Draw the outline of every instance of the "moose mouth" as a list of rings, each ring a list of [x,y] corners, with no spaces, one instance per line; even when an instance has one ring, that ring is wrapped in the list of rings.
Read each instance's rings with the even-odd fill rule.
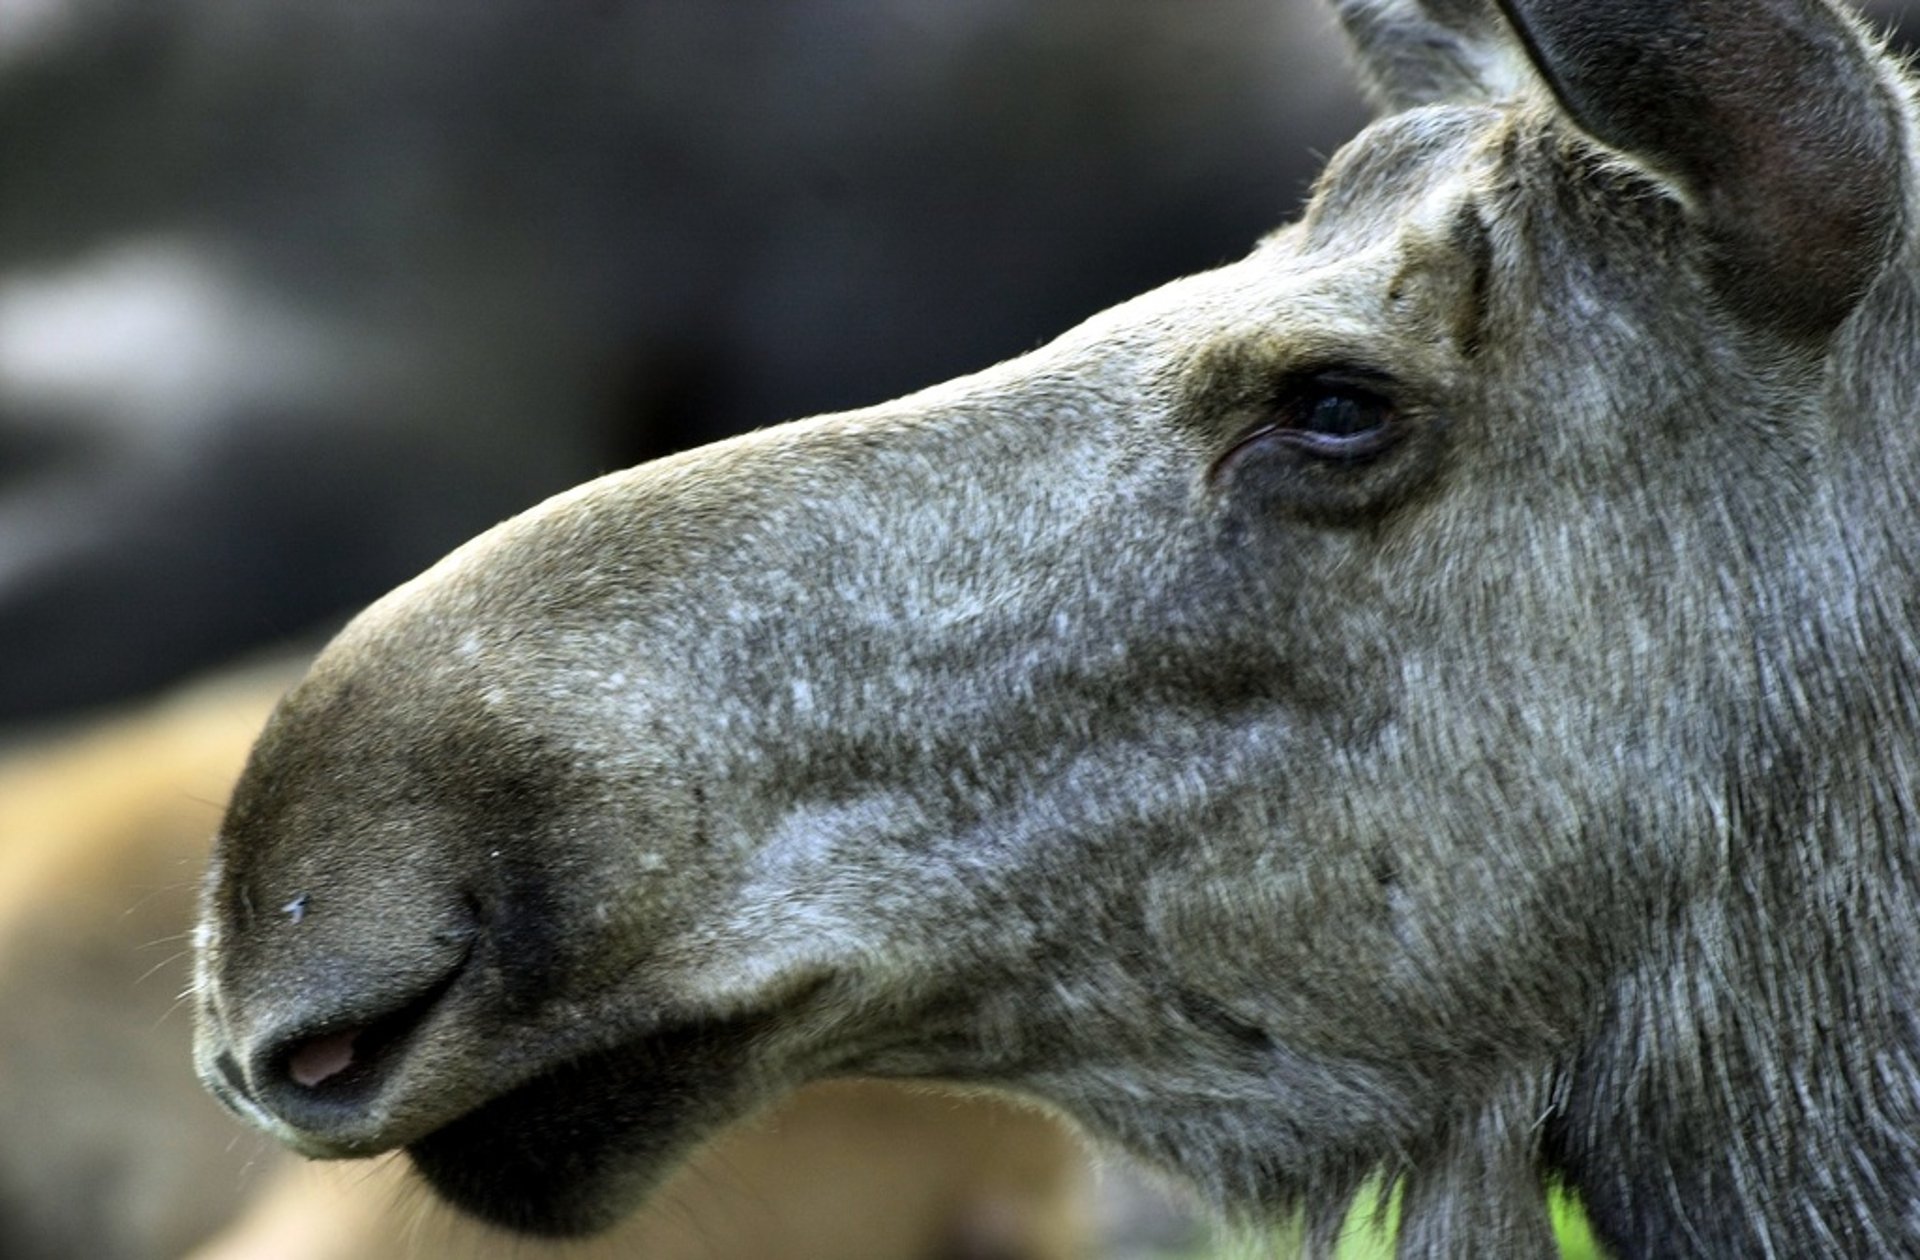
[[[753,1100],[744,1098],[745,1063],[763,1020],[743,1019],[689,1025],[651,1033],[644,1039],[573,1058],[495,1098],[413,1143],[406,1149],[423,1178],[452,1206],[496,1225],[534,1235],[569,1238],[607,1228],[635,1206],[678,1165],[695,1143],[748,1108]]]

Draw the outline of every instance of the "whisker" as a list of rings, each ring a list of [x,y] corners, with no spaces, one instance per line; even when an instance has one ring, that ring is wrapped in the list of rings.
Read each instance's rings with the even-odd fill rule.
[[[156,898],[195,889],[198,883],[198,879],[187,879],[150,887],[136,900],[121,911],[121,918],[129,917],[145,907]]]
[[[179,961],[190,956],[191,950],[181,949],[174,952],[153,965],[133,981],[133,986],[137,987],[150,979],[159,972]]]
[[[190,1001],[195,995],[193,990],[190,988],[178,995],[160,1015],[153,1020],[146,1031],[150,1035],[158,1031],[184,1008],[188,1007]]]

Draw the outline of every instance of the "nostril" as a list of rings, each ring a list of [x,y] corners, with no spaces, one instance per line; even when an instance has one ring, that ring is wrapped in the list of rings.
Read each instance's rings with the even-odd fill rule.
[[[403,1059],[418,1027],[423,1024],[447,988],[441,984],[401,1007],[371,1022],[294,1035],[279,1043],[267,1060],[267,1077],[280,1099],[298,1109],[300,1101],[345,1104],[377,1090],[399,1060]]]
[[[448,972],[433,983],[379,1012],[378,1000],[338,1004],[333,1014],[301,1019],[279,1036],[266,1038],[253,1078],[258,1084],[262,1103],[298,1128],[328,1130],[362,1109],[392,1083],[464,969],[465,954]]]
[[[321,1036],[294,1047],[287,1059],[287,1073],[297,1085],[310,1089],[342,1073],[354,1064],[354,1047],[363,1030],[356,1028]]]

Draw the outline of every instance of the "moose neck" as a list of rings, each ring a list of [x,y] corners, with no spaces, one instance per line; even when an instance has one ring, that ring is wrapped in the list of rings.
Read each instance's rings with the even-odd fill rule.
[[[1617,979],[1600,1028],[1567,1068],[1544,1144],[1544,1161],[1583,1196],[1599,1232],[1625,1256],[1718,1255],[1902,1254],[1920,1171],[1913,1135],[1920,1054],[1913,977],[1892,964],[1915,956],[1913,844],[1910,789],[1863,765],[1852,769],[1852,810],[1815,785],[1784,806],[1777,796],[1739,790],[1726,806],[1733,819],[1717,884],[1647,909],[1663,929],[1650,934],[1645,959]],[[1796,766],[1813,780],[1826,777],[1819,767]]]
[[[1661,880],[1617,872],[1638,898],[1636,959],[1616,974],[1595,1033],[1561,1070],[1544,1144],[1545,1164],[1579,1190],[1599,1232],[1623,1255],[1895,1255],[1911,1250],[1911,1206],[1920,1192],[1920,1019],[1920,916],[1920,739],[1920,607],[1911,554],[1920,519],[1920,457],[1914,438],[1920,384],[1908,363],[1884,361],[1884,346],[1916,344],[1914,270],[1891,272],[1837,337],[1826,378],[1826,421],[1845,431],[1826,467],[1810,459],[1798,508],[1752,530],[1756,563],[1771,570],[1770,603],[1747,606],[1744,661],[1726,660],[1721,672],[1737,680],[1716,702],[1724,762],[1717,775],[1680,793],[1655,787],[1679,813],[1643,811],[1621,847],[1654,855]],[[1779,533],[1780,520],[1801,520],[1799,539]]]

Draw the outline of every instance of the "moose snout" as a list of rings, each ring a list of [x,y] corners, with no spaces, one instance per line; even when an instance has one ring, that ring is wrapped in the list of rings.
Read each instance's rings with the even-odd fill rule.
[[[196,1057],[201,1076],[211,1091],[239,1115],[313,1157],[356,1157],[402,1145],[450,1118],[444,1091],[421,1088],[423,1079],[443,1079],[447,1027],[460,1018],[454,993],[468,969],[470,939],[453,952],[404,970],[377,967],[362,960],[335,959],[301,968],[300,978],[275,986],[252,984],[251,992],[272,992],[267,1000],[224,1000],[216,988],[206,992]]]

